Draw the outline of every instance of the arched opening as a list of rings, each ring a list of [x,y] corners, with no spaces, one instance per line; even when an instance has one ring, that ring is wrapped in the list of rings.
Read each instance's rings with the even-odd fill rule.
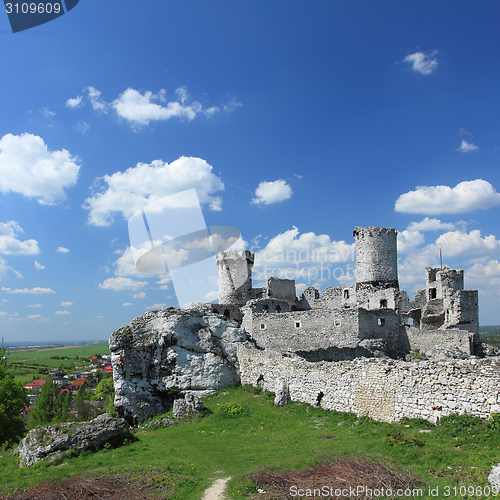
[[[316,406],[320,406],[322,400],[324,396],[324,393],[321,391],[320,391],[317,396],[316,401]]]
[[[230,313],[229,309],[225,309],[223,314],[224,314],[225,317],[228,318],[230,317]]]
[[[269,305],[265,304],[263,307],[264,312],[268,312],[269,310]]]
[[[276,308],[276,312],[279,313],[281,312],[281,306],[277,305]]]
[[[387,308],[387,300],[385,299],[381,299],[380,302],[380,308]]]
[[[213,311],[213,313],[218,314],[219,314],[219,310],[216,308],[214,308]]]

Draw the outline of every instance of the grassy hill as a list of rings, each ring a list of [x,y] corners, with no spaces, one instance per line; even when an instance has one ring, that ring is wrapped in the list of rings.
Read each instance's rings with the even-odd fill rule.
[[[406,469],[421,480],[426,499],[429,486],[444,491],[444,486],[485,487],[491,467],[500,461],[500,424],[498,420],[490,423],[471,417],[449,417],[437,427],[420,420],[391,424],[380,423],[349,414],[325,411],[298,402],[281,408],[273,405],[273,395],[248,386],[227,389],[205,399],[208,412],[168,428],[135,430],[133,438],[120,447],[84,453],[77,457],[58,459],[52,464],[42,463],[30,468],[18,468],[16,456],[10,451],[0,451],[0,495],[31,487],[40,488],[44,482],[64,481],[71,477],[88,478],[102,477],[102,485],[113,478],[124,479],[145,489],[143,499],[155,492],[177,500],[199,500],[215,478],[231,476],[227,492],[232,500],[241,500],[255,495],[257,485],[246,476],[265,467],[281,470],[299,469],[337,457],[368,459],[373,462],[384,462],[394,469]],[[461,498],[486,498],[465,493]]]

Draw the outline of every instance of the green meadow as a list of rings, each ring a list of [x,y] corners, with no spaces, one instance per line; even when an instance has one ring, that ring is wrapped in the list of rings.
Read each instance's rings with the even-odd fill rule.
[[[6,351],[7,363],[8,369],[14,371],[16,379],[24,383],[29,382],[34,378],[46,378],[49,370],[61,367],[68,371],[73,370],[75,366],[81,366],[80,360],[89,358],[94,355],[111,354],[106,341],[89,344],[79,346],[24,349],[20,349],[16,350],[10,349]]]
[[[382,462],[397,470],[406,469],[421,480],[425,499],[429,488],[460,487],[485,487],[491,467],[500,461],[500,420],[485,421],[467,416],[444,418],[438,427],[421,420],[410,420],[397,424],[386,424],[344,413],[330,412],[301,403],[292,403],[284,407],[274,407],[273,402],[274,395],[247,386],[227,389],[205,399],[206,413],[166,428],[138,429],[120,447],[110,447],[57,459],[54,463],[40,463],[30,468],[19,468],[17,458],[10,449],[0,452],[0,495],[50,482],[60,481],[72,477],[121,476],[145,482],[159,494],[177,500],[199,500],[216,478],[232,476],[226,493],[232,500],[242,500],[255,494],[257,486],[246,477],[265,466],[277,470],[293,470],[324,462],[334,457],[365,458],[378,463]],[[466,494],[462,499],[487,498]]]

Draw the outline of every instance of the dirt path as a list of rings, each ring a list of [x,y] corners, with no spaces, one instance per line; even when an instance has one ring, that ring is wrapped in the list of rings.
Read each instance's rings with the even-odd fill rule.
[[[226,477],[228,478],[218,479],[213,483],[211,487],[206,490],[202,499],[203,500],[225,500],[224,491],[227,483],[232,477]]]

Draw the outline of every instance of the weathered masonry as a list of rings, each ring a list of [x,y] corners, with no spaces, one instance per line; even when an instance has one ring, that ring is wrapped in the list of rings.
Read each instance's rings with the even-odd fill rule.
[[[466,413],[487,419],[491,413],[500,411],[500,359],[496,357],[467,360],[407,362],[388,359],[362,358],[352,361],[330,362],[309,362],[296,355],[287,356],[280,353],[260,350],[249,344],[239,344],[238,351],[242,384],[250,384],[275,392],[280,386],[287,385],[291,400],[304,402],[330,410],[349,412],[386,422],[399,421],[403,417],[424,419],[437,423],[442,416]]]

